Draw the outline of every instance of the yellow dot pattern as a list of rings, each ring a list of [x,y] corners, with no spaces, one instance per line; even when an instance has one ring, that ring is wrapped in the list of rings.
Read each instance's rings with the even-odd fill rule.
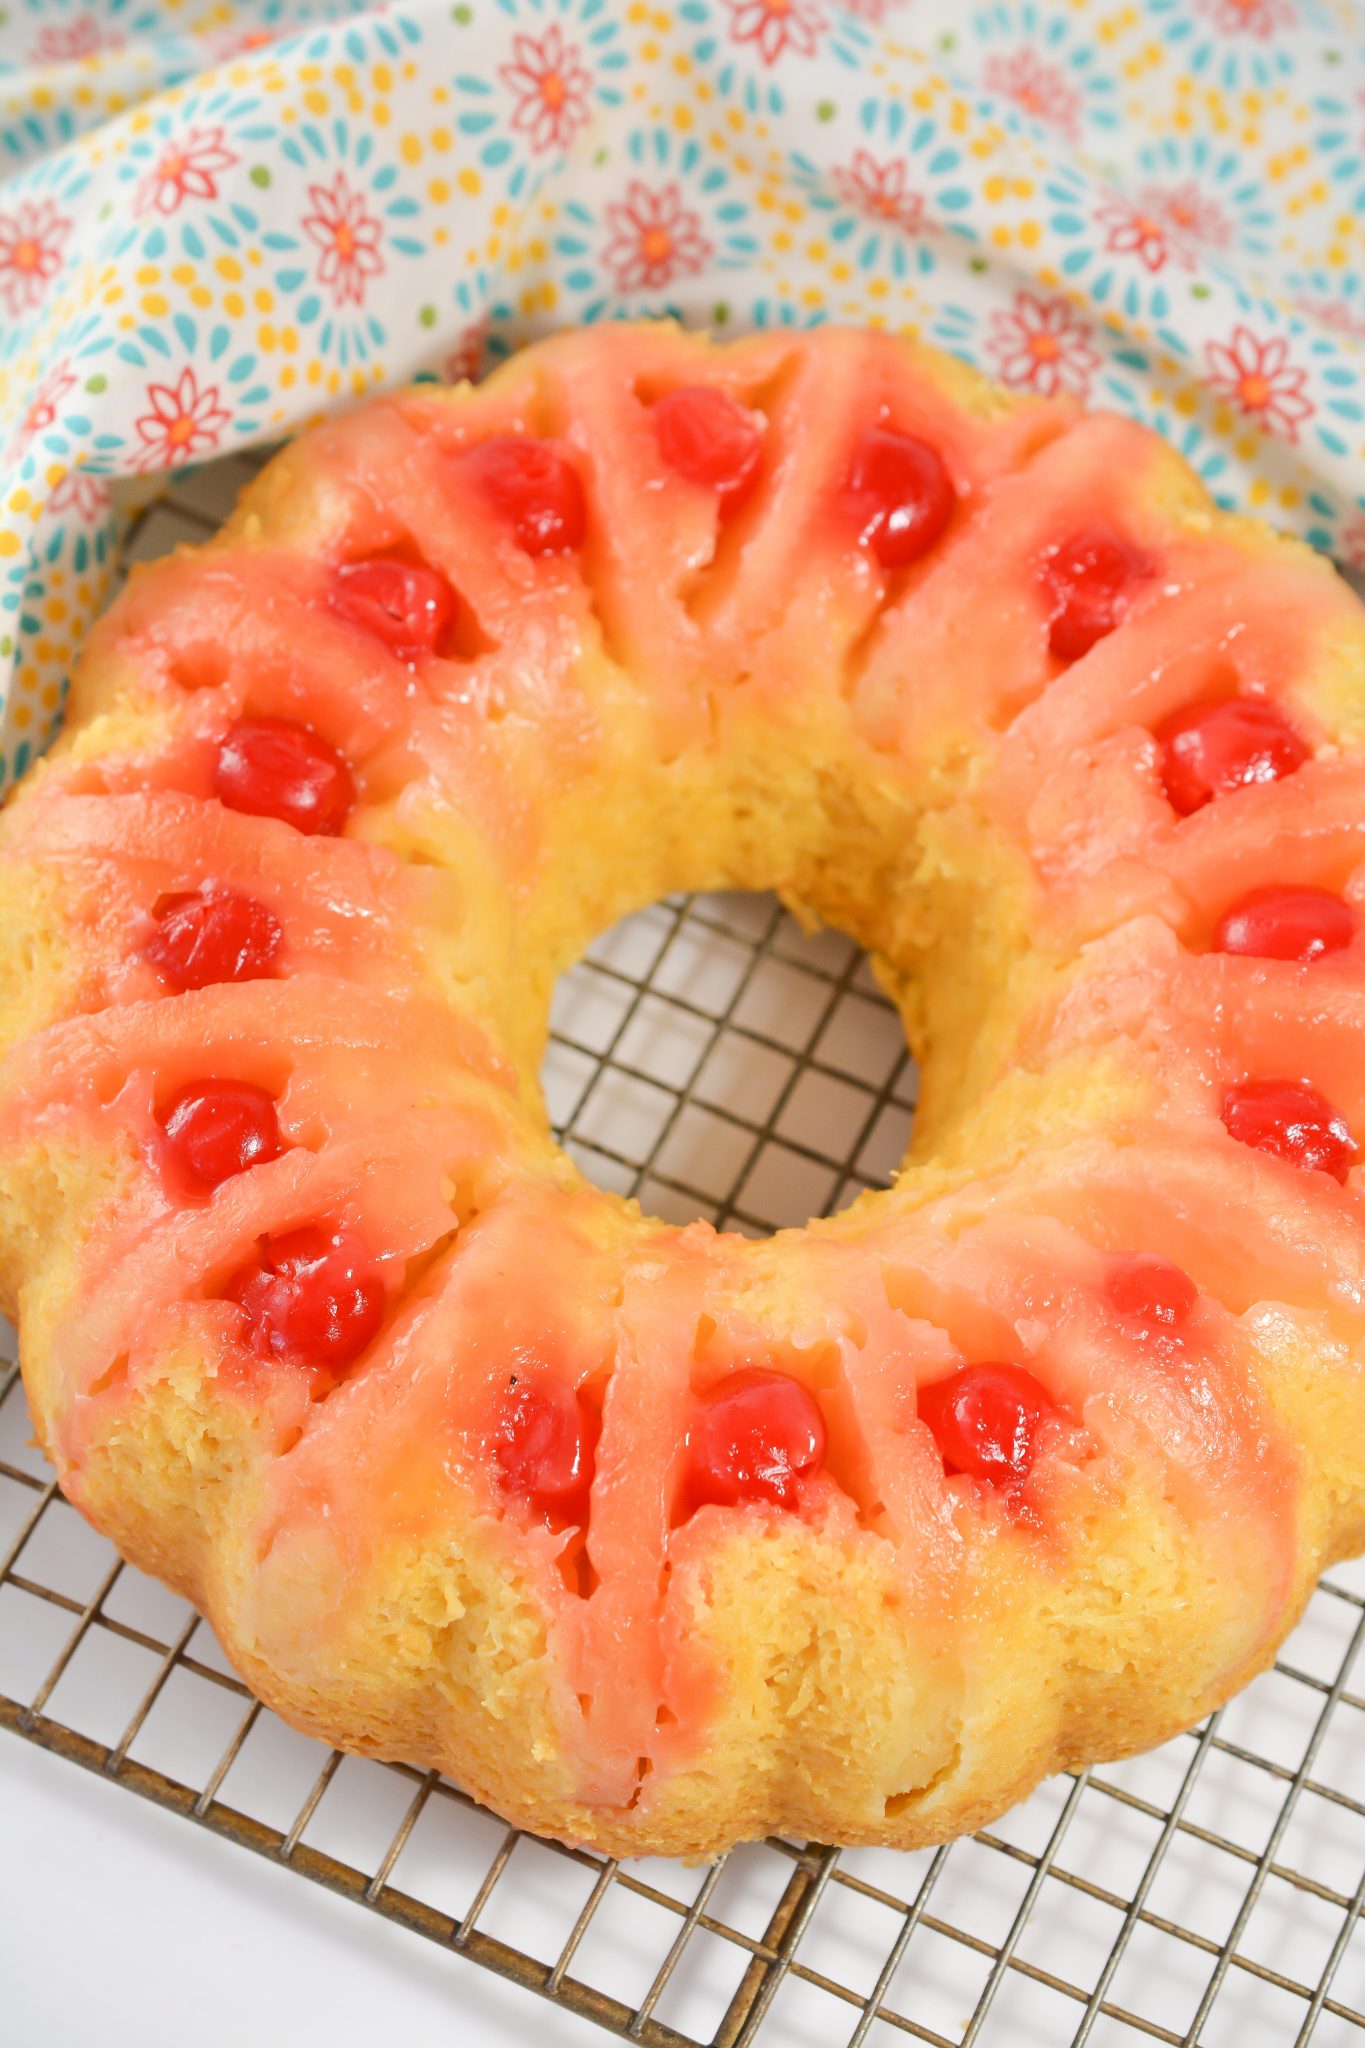
[[[108,476],[153,479],[168,466],[283,432],[324,408],[416,374],[453,376],[552,327],[618,310],[675,314],[722,330],[829,319],[882,326],[952,348],[1011,386],[1121,407],[1167,431],[1227,502],[1262,511],[1325,545],[1365,548],[1365,116],[1365,78],[1360,38],[1308,30],[1285,0],[1065,0],[1036,34],[1037,9],[1012,0],[970,14],[954,0],[915,0],[913,21],[890,5],[881,24],[810,0],[707,0],[682,8],[633,0],[600,14],[576,0],[510,17],[490,0],[465,0],[426,19],[356,16],[283,51],[223,0],[159,0],[167,32],[129,40],[89,18],[19,0],[31,59],[0,86],[0,133],[30,167],[0,183],[0,775],[51,731],[67,670],[111,569]],[[205,70],[180,78],[185,37],[195,38]],[[310,0],[297,0],[278,27],[307,21]]]

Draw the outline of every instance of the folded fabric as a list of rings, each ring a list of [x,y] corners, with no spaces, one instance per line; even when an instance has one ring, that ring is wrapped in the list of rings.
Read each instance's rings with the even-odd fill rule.
[[[10,0],[0,43],[0,788],[57,729],[70,662],[116,564],[118,517],[141,479],[274,438],[325,408],[417,376],[460,377],[536,334],[580,321],[657,312],[722,331],[824,320],[884,323],[950,348],[1015,389],[1070,394],[1157,425],[1219,496],[1365,565],[1365,36],[1354,0],[1006,0],[967,10],[955,0],[417,0],[386,6]]]

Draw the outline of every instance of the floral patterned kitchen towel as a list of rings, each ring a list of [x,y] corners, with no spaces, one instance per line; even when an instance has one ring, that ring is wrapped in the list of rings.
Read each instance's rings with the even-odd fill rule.
[[[418,375],[455,378],[551,327],[620,315],[665,312],[721,331],[824,320],[871,321],[925,336],[1021,390],[1068,392],[1158,426],[1219,496],[1365,564],[1365,10],[1353,0],[625,0],[246,0],[2,0],[0,16],[0,785],[22,769],[59,722],[67,668],[114,565],[117,513],[153,474],[274,437],[331,404]]]

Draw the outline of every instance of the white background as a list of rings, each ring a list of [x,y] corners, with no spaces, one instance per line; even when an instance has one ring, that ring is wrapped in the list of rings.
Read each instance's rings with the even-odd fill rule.
[[[6,1872],[0,1926],[0,2034],[7,2048],[172,2048],[310,2048],[318,2042],[337,2048],[485,2048],[534,2040],[543,2048],[604,2048],[601,2031],[450,1953],[27,1743],[0,1735],[0,1814]]]

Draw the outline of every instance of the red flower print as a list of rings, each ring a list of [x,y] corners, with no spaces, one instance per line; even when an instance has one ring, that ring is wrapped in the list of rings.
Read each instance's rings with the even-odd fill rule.
[[[153,210],[167,216],[174,212],[187,197],[214,199],[219,195],[215,174],[227,170],[239,161],[237,154],[226,147],[221,125],[202,129],[192,127],[183,136],[168,142],[152,168],[138,185],[132,210],[139,215]]]
[[[1235,237],[1232,224],[1220,206],[1205,194],[1194,181],[1173,187],[1147,185],[1138,193],[1135,204],[1141,213],[1161,223],[1176,237],[1212,248],[1227,249]]]
[[[350,188],[344,172],[339,170],[331,186],[309,186],[309,197],[316,211],[302,219],[303,232],[323,250],[317,270],[318,281],[329,288],[337,305],[363,303],[368,279],[383,272],[384,264],[379,251],[382,223],[367,212],[364,193]]]
[[[804,57],[814,56],[821,31],[828,25],[814,0],[723,0],[731,15],[731,39],[737,42],[755,42],[764,63],[771,66],[789,49]]]
[[[13,214],[0,213],[0,298],[11,317],[35,307],[44,296],[48,283],[61,266],[63,245],[73,223],[60,214],[53,199],[21,202]]]
[[[105,480],[76,469],[67,473],[54,488],[49,499],[49,508],[55,512],[74,511],[77,517],[90,524],[102,518],[109,508],[111,497],[109,485]]]
[[[35,388],[26,411],[5,453],[5,462],[17,461],[26,451],[36,437],[56,422],[61,399],[76,385],[77,378],[63,360],[51,368]]]
[[[879,25],[895,7],[905,4],[905,0],[842,0],[845,10],[872,25]]]
[[[135,458],[135,466],[143,471],[176,465],[215,448],[231,414],[219,404],[220,388],[213,384],[200,389],[193,369],[186,367],[175,385],[151,383],[146,391],[151,410],[135,421],[137,432],[144,445]]]
[[[1020,289],[1011,309],[998,311],[992,316],[986,346],[1002,382],[1013,389],[1029,389],[1048,399],[1063,394],[1084,398],[1101,358],[1091,344],[1091,330],[1064,298],[1045,299]]]
[[[528,137],[534,152],[567,148],[591,117],[589,96],[593,78],[582,62],[579,48],[565,42],[558,26],[551,25],[539,42],[523,33],[513,37],[514,62],[500,67],[499,76],[518,101],[511,126]]]
[[[712,253],[702,233],[700,216],[683,206],[679,185],[673,182],[653,192],[639,180],[631,180],[623,203],[607,205],[606,214],[612,238],[604,252],[604,261],[614,273],[620,291],[662,287],[675,278],[700,272]]]
[[[490,323],[485,317],[464,328],[458,336],[454,347],[447,356],[442,367],[443,378],[449,382],[475,381],[481,372]]]
[[[1317,299],[1301,297],[1291,301],[1297,310],[1322,327],[1341,336],[1354,340],[1365,340],[1365,303],[1342,299]]]
[[[1238,325],[1228,344],[1208,343],[1205,350],[1208,372],[1206,380],[1211,391],[1235,404],[1240,411],[1268,431],[1278,433],[1292,443],[1297,440],[1298,426],[1312,415],[1316,407],[1305,394],[1306,370],[1289,365],[1289,341],[1280,335],[1262,343],[1246,327]]]
[[[831,171],[831,182],[841,198],[860,212],[876,220],[892,223],[910,233],[921,225],[924,207],[923,198],[908,186],[908,164],[896,158],[880,165],[863,149],[855,152],[851,165]]]
[[[1297,21],[1297,10],[1292,0],[1196,0],[1197,11],[1208,17],[1216,29],[1225,34],[1246,34],[1267,41],[1277,28],[1291,26]]]
[[[1162,269],[1169,259],[1188,268],[1193,267],[1193,257],[1188,243],[1169,224],[1123,196],[1117,194],[1096,209],[1095,222],[1106,230],[1105,245],[1112,253],[1135,256],[1145,269],[1154,274]]]
[[[44,27],[29,50],[32,63],[43,65],[73,62],[123,48],[126,40],[121,30],[104,26],[93,15],[83,14],[70,24]]]
[[[1008,56],[998,55],[990,58],[984,67],[983,80],[989,91],[1009,100],[1023,111],[1072,140],[1078,139],[1082,97],[1060,68],[1042,62],[1026,45]]]

